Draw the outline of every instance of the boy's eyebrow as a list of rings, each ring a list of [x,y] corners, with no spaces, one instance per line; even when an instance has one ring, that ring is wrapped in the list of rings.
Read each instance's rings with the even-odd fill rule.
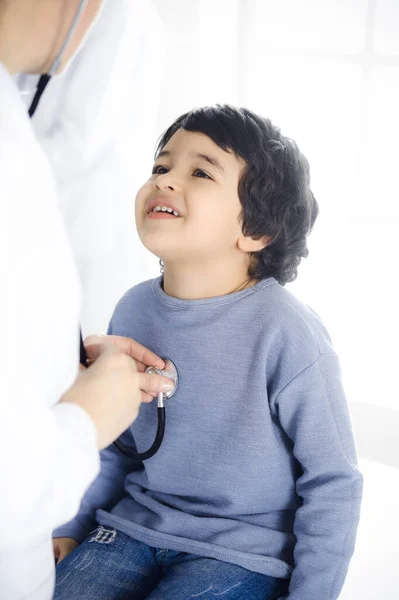
[[[156,157],[156,159],[162,157],[166,156],[170,156],[171,154],[171,152],[169,151],[164,150],[160,151]]]
[[[190,153],[190,156],[194,158],[199,158],[209,163],[215,167],[224,174],[224,170],[223,168],[218,161],[214,158],[202,153]],[[173,154],[171,152],[166,150],[162,150],[158,155],[157,158],[165,157],[165,156],[169,157]]]
[[[200,158],[204,160],[214,166],[220,171],[224,174],[224,170],[223,168],[217,160],[210,156],[202,153],[192,153],[192,157]]]

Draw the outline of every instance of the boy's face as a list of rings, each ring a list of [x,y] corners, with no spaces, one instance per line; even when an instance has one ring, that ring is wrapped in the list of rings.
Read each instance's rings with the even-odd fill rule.
[[[245,163],[232,153],[225,152],[204,134],[191,132],[179,129],[172,137],[159,155],[154,165],[153,174],[139,191],[136,200],[136,225],[141,241],[147,249],[166,262],[191,265],[208,263],[214,260],[226,260],[226,267],[233,256],[240,252],[237,247],[237,241],[242,235],[240,216],[242,208],[238,195],[238,185]],[[168,207],[179,215],[162,212],[156,207]]]

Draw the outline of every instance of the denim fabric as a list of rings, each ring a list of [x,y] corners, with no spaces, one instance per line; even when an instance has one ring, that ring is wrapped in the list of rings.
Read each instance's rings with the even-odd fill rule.
[[[185,600],[193,598],[201,600],[220,598],[224,600],[275,600],[284,594],[287,585],[286,581],[250,571],[235,565],[186,553],[154,548],[137,541],[117,530],[100,527],[60,564],[56,570],[56,583],[54,600]]]

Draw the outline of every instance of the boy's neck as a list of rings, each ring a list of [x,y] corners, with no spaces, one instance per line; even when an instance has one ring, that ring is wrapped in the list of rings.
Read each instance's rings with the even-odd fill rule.
[[[165,293],[175,298],[190,300],[211,298],[225,295],[245,289],[254,285],[256,281],[250,279],[248,275],[247,266],[240,268],[234,268],[230,265],[225,265],[219,261],[216,265],[175,265],[165,264],[163,286]]]

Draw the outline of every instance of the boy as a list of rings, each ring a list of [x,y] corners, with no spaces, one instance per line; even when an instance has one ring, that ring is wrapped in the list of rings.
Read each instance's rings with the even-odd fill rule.
[[[293,143],[268,121],[245,109],[218,106],[195,110],[179,118],[161,138],[151,179],[140,189],[136,201],[136,223],[142,243],[163,261],[163,277],[137,285],[125,294],[112,317],[109,333],[132,337],[177,365],[180,386],[167,404],[166,436],[158,453],[143,464],[125,457],[112,446],[103,452],[101,474],[86,495],[76,519],[55,531],[55,553],[61,559],[82,542],[58,567],[55,599],[117,599],[184,600],[189,598],[235,600],[268,600],[283,597],[293,600],[337,600],[354,547],[362,487],[338,362],[325,328],[315,314],[282,287],[295,278],[300,260],[308,254],[306,240],[317,216],[318,207],[309,187],[309,164]],[[147,404],[121,440],[143,452],[151,445],[156,427],[155,407]]]

